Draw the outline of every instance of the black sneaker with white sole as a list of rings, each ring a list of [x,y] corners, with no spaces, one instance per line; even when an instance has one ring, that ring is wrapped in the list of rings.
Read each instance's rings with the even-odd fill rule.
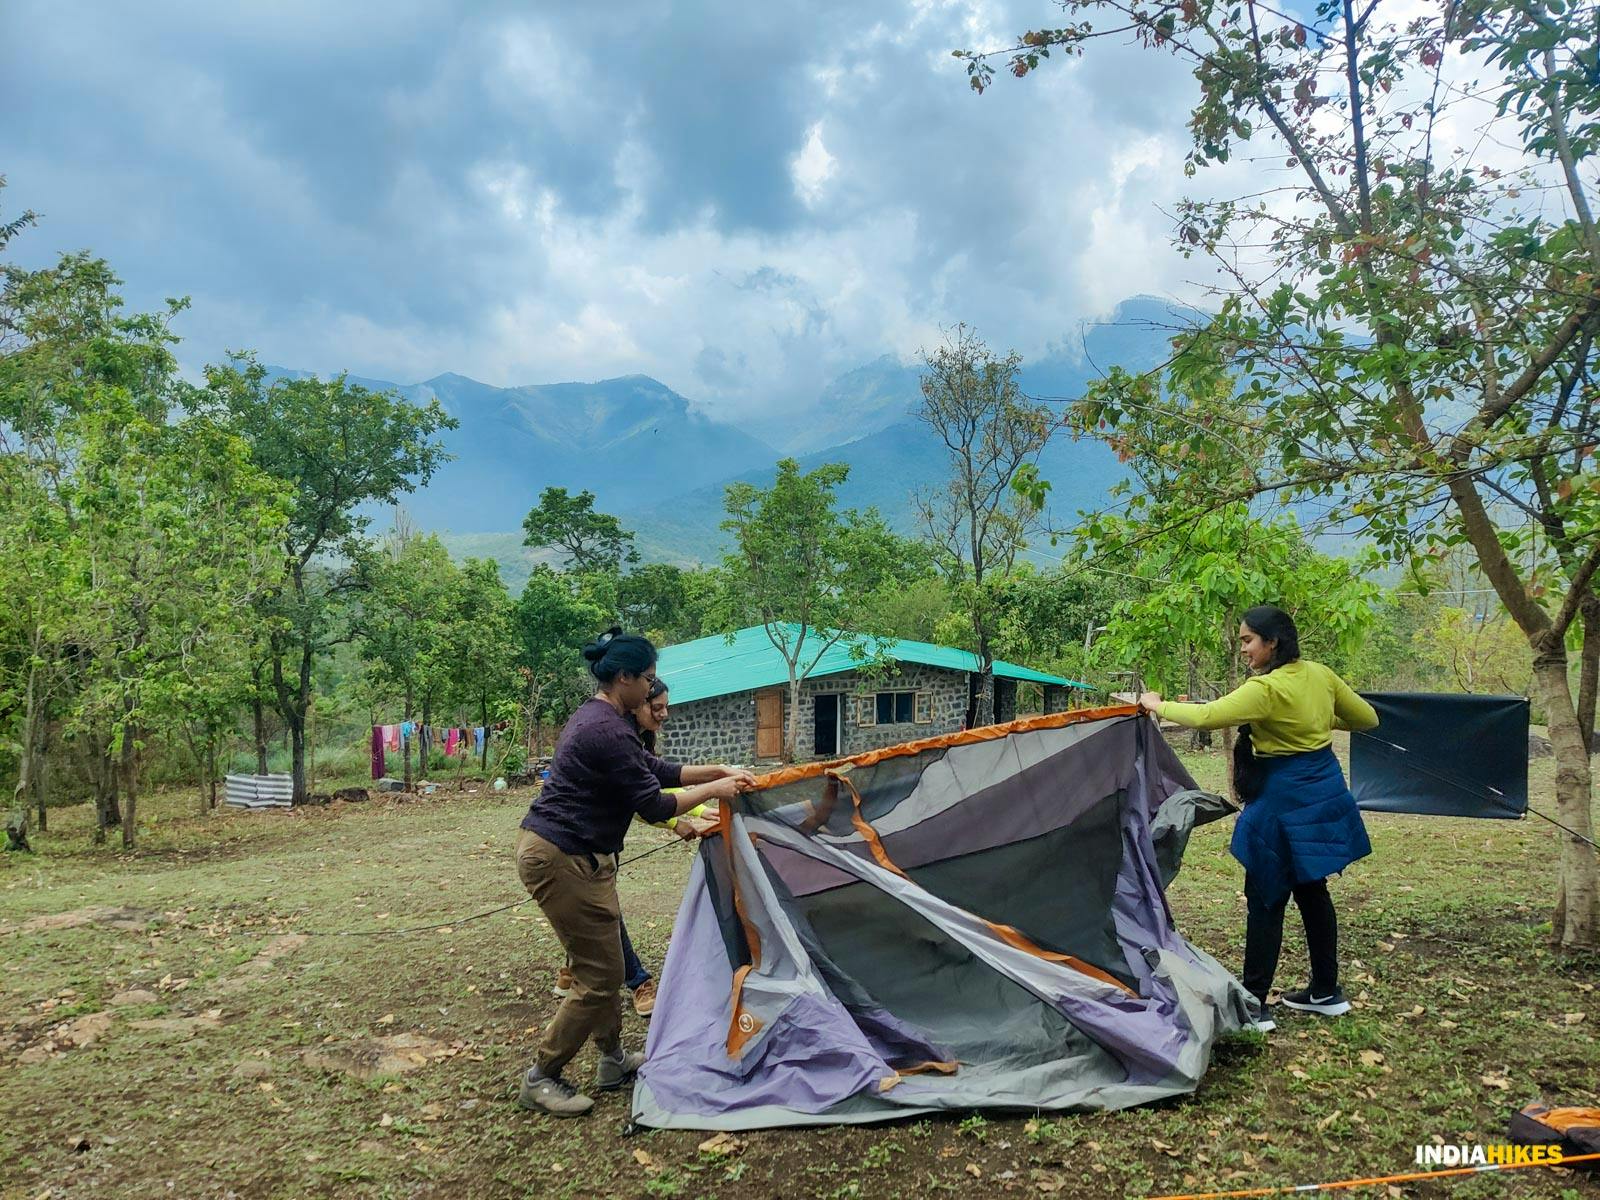
[[[1245,1003],[1251,1019],[1251,1024],[1246,1027],[1262,1033],[1274,1031],[1276,1027],[1275,1021],[1270,1016],[1264,1003],[1252,998]]]
[[[1326,1016],[1337,1016],[1347,1014],[1351,1009],[1351,1005],[1340,987],[1335,986],[1329,994],[1314,994],[1312,988],[1307,988],[1285,993],[1281,996],[1281,1002],[1288,1007],[1300,1011]]]

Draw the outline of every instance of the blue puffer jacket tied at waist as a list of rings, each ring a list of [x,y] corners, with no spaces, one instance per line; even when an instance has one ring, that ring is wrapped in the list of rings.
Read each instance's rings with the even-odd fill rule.
[[[1235,823],[1230,850],[1246,871],[1246,894],[1252,899],[1272,906],[1287,900],[1292,887],[1339,873],[1372,850],[1361,816],[1331,747],[1292,755],[1256,758],[1262,782],[1259,796],[1247,804]]]

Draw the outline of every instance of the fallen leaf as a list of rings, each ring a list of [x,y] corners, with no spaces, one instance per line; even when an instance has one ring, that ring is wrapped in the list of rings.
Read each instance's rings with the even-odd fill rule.
[[[965,1172],[974,1178],[981,1178],[982,1174],[982,1169],[977,1163],[970,1162],[965,1165]]]
[[[647,1171],[653,1172],[660,1170],[659,1163],[649,1153],[641,1148],[637,1148],[633,1150],[633,1157],[638,1165]],[[553,1164],[553,1169],[560,1169],[559,1165]]]
[[[1438,1027],[1442,1029],[1451,1030],[1459,1028],[1459,1024],[1451,1020],[1442,1020],[1438,1022]]]
[[[1150,1146],[1156,1150],[1171,1157],[1179,1157],[1182,1152],[1175,1147],[1158,1139],[1151,1139]]]
[[[1267,1142],[1271,1140],[1272,1135],[1266,1132],[1248,1133],[1247,1137],[1251,1140],[1259,1142]]]
[[[437,1102],[431,1102],[422,1106],[420,1114],[425,1121],[434,1121],[438,1120],[443,1116],[444,1110],[443,1105]]]
[[[698,1151],[703,1154],[709,1154],[723,1156],[729,1156],[739,1153],[746,1143],[726,1132],[719,1132],[712,1137],[698,1144]]]
[[[1563,1021],[1568,1025],[1576,1025],[1586,1020],[1586,1012],[1569,1012],[1564,1014]]]
[[[1506,1076],[1490,1074],[1484,1074],[1481,1078],[1481,1082],[1486,1086],[1496,1088],[1502,1090],[1509,1090],[1511,1086],[1510,1080]]]
[[[382,1016],[374,1022],[378,1025],[389,1025],[395,1023],[396,1019],[395,1014],[391,1012]]]
[[[1384,1063],[1384,1055],[1380,1052],[1370,1049],[1365,1049],[1360,1052],[1360,1060],[1363,1065],[1369,1067],[1374,1067]]]
[[[85,1134],[72,1135],[68,1140],[68,1146],[70,1151],[74,1153],[82,1153],[86,1152],[90,1149],[92,1144],[90,1140]]]
[[[380,1118],[379,1123],[380,1127],[385,1128],[391,1127],[394,1122],[393,1116],[385,1111]]]
[[[1317,1121],[1316,1126],[1319,1131],[1323,1131],[1330,1127],[1343,1113],[1337,1109],[1335,1112]]]

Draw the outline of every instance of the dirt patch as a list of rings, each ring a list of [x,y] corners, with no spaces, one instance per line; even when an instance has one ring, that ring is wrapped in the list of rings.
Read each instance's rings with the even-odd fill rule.
[[[94,906],[61,913],[40,915],[16,925],[0,926],[0,934],[15,933],[29,933],[77,928],[92,925],[113,929],[144,931],[150,924],[164,922],[165,918],[160,911],[124,906]]]
[[[158,1002],[159,997],[156,993],[144,988],[134,988],[117,992],[111,998],[109,1002],[112,1007],[126,1007],[154,1003]]]
[[[418,1033],[407,1032],[388,1036],[343,1043],[330,1043],[303,1051],[302,1058],[309,1065],[320,1069],[346,1074],[364,1080],[381,1075],[398,1075],[413,1072],[433,1063],[454,1057],[470,1049],[464,1042],[447,1043]]]
[[[235,969],[212,989],[218,994],[231,994],[246,990],[260,977],[273,971],[278,960],[298,950],[310,939],[304,934],[285,934],[274,937],[252,958]]]
[[[214,1008],[195,1015],[178,1017],[156,1018],[130,1022],[131,1028],[143,1031],[171,1034],[184,1037],[190,1037],[205,1031],[219,1028],[222,1024],[222,1009]]]
[[[113,1015],[109,1010],[84,1015],[61,1023],[42,1031],[37,1017],[19,1022],[13,1029],[0,1033],[0,1052],[16,1051],[16,1061],[24,1064],[41,1062],[70,1050],[89,1046],[105,1035],[113,1022]]]

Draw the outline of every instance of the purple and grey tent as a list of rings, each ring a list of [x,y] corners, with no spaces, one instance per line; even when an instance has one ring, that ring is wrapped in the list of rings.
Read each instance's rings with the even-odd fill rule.
[[[1200,791],[1150,722],[1125,707],[1054,714],[774,772],[723,812],[720,833],[703,842],[678,915],[634,1100],[634,1119],[646,1126],[716,1130],[873,1121],[944,1109],[1115,1109],[1195,1090],[1219,1035],[1247,1025],[1246,992],[1220,964],[1176,933],[1164,894],[1193,826],[1227,813],[1227,803]]]

